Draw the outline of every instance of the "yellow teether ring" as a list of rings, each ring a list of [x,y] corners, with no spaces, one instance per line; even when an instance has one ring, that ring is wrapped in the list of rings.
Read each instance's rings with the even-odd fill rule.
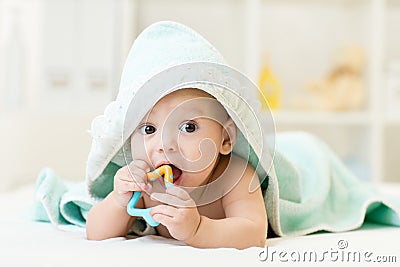
[[[157,179],[161,176],[164,176],[164,180],[166,187],[167,187],[173,184],[173,175],[172,168],[168,165],[163,165],[161,166],[152,172],[147,173],[147,178],[149,181],[153,181]]]

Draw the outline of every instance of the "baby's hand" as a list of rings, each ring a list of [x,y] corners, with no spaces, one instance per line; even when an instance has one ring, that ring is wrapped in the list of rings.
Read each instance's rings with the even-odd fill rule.
[[[134,160],[130,164],[123,167],[118,170],[114,177],[114,187],[113,194],[115,199],[120,206],[126,207],[133,194],[133,191],[137,191],[150,190],[151,186],[147,181],[146,173],[150,171],[150,166],[144,161],[138,160]]]
[[[154,220],[161,223],[168,229],[171,236],[178,240],[184,241],[190,239],[195,235],[200,223],[200,215],[193,200],[185,190],[176,186],[171,186],[166,189],[166,193],[151,193],[151,199],[170,204],[168,205],[159,205],[152,208],[150,212]]]

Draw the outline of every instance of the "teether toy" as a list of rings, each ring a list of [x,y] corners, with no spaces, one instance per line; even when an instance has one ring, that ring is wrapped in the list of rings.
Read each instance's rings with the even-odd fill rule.
[[[128,203],[127,207],[127,211],[129,215],[134,216],[139,216],[144,218],[149,225],[154,227],[159,225],[159,222],[154,221],[150,213],[151,208],[141,209],[135,208],[136,205],[140,197],[140,192],[137,191],[133,193],[132,197]],[[147,173],[147,179],[150,181],[156,181],[159,177],[164,176],[164,180],[166,188],[173,185],[173,175],[172,168],[168,165],[164,165],[151,172]]]
[[[168,165],[164,165],[151,172],[147,173],[147,178],[149,181],[153,181],[157,180],[160,176],[164,175],[164,178],[165,186],[168,187],[172,185],[173,185],[173,177],[172,168]]]

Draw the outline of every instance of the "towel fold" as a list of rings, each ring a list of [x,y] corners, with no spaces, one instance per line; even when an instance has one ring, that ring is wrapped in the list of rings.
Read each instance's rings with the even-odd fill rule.
[[[325,143],[310,134],[303,132],[288,132],[276,134],[276,153],[274,159],[274,163],[279,190],[279,208],[274,212],[274,208],[270,204],[270,192],[273,188],[267,189],[265,203],[272,228],[279,236],[292,235],[303,235],[322,230],[334,232],[352,230],[361,226],[365,220],[381,223],[400,226],[400,193],[398,199],[380,194],[371,184],[360,181],[328,147]]]
[[[41,171],[37,180],[32,214],[34,219],[38,221],[47,221],[57,225],[73,224],[81,227],[85,227],[87,215],[88,212],[94,203],[94,201],[89,195],[84,182],[80,183],[73,183],[62,180],[52,169],[46,168]]]
[[[78,183],[68,182],[62,179],[50,168],[45,168],[40,173],[36,183],[32,213],[32,219],[35,221],[47,222],[51,223],[59,228],[67,231],[73,229],[69,226],[85,227],[88,213],[90,209],[98,200],[92,198],[88,192],[86,183],[82,182]],[[135,221],[127,234],[139,236],[155,234],[155,229],[147,224],[143,219],[140,218]]]

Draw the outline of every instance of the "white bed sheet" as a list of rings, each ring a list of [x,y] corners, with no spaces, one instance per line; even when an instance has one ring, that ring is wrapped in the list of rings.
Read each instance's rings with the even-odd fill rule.
[[[47,223],[30,222],[28,215],[33,196],[33,186],[28,186],[12,192],[0,194],[0,207],[2,211],[0,221],[0,266],[134,266],[138,264],[150,266],[272,266],[287,266],[295,263],[296,266],[323,265],[355,265],[382,266],[380,260],[393,261],[386,266],[400,266],[400,228],[396,227],[367,224],[360,229],[355,231],[340,233],[319,233],[306,236],[286,238],[274,238],[267,240],[267,249],[254,247],[243,250],[229,249],[198,249],[187,246],[180,242],[154,236],[150,236],[133,239],[119,238],[110,239],[105,241],[86,241],[84,230],[76,227],[61,230]],[[382,189],[389,194],[399,194],[400,186],[387,185]],[[314,263],[315,256],[320,262]],[[301,260],[295,261],[300,254]],[[350,260],[346,259],[350,254]]]

